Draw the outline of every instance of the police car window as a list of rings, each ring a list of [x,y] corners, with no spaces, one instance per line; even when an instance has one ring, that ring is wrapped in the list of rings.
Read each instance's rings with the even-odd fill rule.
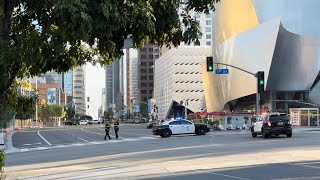
[[[179,122],[177,121],[172,121],[174,122],[170,122],[169,125],[179,125]]]
[[[182,119],[181,124],[186,124],[184,125],[192,124],[190,122],[183,120]]]
[[[287,115],[285,114],[282,114],[278,115],[272,115],[269,117],[269,121],[274,122],[276,122],[280,120],[285,121],[289,121],[289,119]]]

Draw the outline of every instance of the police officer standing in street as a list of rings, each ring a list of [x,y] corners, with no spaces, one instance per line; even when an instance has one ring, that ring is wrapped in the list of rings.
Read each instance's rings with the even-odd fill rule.
[[[119,122],[117,119],[114,123],[114,127],[116,138],[120,137],[118,135],[119,126]]]
[[[104,139],[105,141],[108,135],[109,141],[111,139],[110,134],[109,136],[110,126],[109,121],[107,121],[105,125],[105,131],[106,135],[105,135]]]

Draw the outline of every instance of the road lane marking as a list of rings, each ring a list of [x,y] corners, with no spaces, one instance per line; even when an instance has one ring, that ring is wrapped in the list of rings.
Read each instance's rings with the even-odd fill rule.
[[[251,180],[253,179],[244,178],[235,176],[229,175],[218,173],[208,172],[208,174],[216,175],[220,176],[227,177],[235,179],[246,180]]]
[[[106,134],[98,133],[94,132],[85,130],[82,128],[81,129],[82,131],[95,134],[101,135],[105,135]]]
[[[85,130],[81,128],[82,131],[94,134],[102,135],[105,136],[105,134],[101,133],[94,132]],[[115,136],[111,135],[109,136],[115,138]]]
[[[29,144],[24,144],[22,145],[28,146],[41,144],[41,142],[37,143]]]
[[[79,137],[76,137],[79,139],[83,141],[88,143],[89,141],[86,140]]]
[[[42,137],[42,141],[43,140],[49,145],[53,145],[45,139],[40,133],[40,131],[38,131],[37,134],[38,134],[41,139]]]

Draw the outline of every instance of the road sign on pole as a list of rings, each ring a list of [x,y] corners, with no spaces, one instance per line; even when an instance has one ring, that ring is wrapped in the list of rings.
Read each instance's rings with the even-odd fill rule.
[[[229,74],[229,70],[227,69],[216,69],[216,74]]]

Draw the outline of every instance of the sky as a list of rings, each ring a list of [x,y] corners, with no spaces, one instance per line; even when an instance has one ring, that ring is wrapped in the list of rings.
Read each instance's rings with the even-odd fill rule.
[[[86,112],[95,119],[98,119],[98,109],[102,104],[102,90],[105,86],[105,70],[99,65],[94,66],[91,64],[87,64],[86,67],[86,96],[91,98],[89,104],[87,101],[87,105],[89,105],[89,111]]]

